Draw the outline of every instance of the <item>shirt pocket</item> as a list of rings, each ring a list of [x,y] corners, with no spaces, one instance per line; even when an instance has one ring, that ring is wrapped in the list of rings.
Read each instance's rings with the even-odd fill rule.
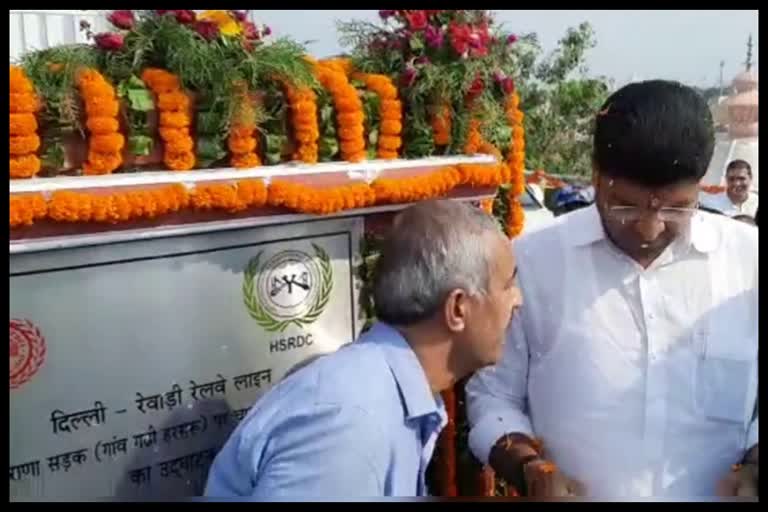
[[[757,391],[757,339],[745,338],[736,330],[733,334],[697,332],[693,334],[695,343],[699,347],[694,380],[694,402],[698,413],[710,420],[742,425],[746,428],[752,417]]]

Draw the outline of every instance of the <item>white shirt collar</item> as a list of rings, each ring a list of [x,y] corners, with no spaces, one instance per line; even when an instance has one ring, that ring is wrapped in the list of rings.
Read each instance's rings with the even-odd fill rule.
[[[569,214],[572,228],[568,230],[570,242],[573,246],[585,246],[607,239],[597,208],[595,204]],[[720,244],[720,231],[715,223],[711,222],[712,214],[700,211],[695,214],[692,220],[688,236],[693,247],[700,252],[707,253],[714,251]]]

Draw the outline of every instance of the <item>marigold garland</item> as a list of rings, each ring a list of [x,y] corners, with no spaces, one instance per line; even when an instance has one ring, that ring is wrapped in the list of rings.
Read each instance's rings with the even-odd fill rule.
[[[30,194],[21,194],[10,196],[9,200],[10,220],[10,227],[13,228],[25,225],[31,225],[36,220],[45,218],[47,211],[47,207],[46,202],[42,194],[36,193]]]
[[[398,159],[398,151],[402,145],[402,105],[398,98],[398,92],[397,88],[388,76],[379,74],[369,74],[357,73],[352,77],[365,83],[366,88],[375,93],[379,98],[380,134],[377,147],[377,157],[383,159]]]
[[[507,236],[514,238],[521,233],[524,225],[524,211],[519,199],[524,190],[525,184],[524,170],[525,166],[525,150],[524,129],[523,125],[524,115],[519,108],[519,95],[515,92],[508,95],[505,107],[508,122],[512,129],[512,145],[508,153],[507,162],[511,172],[510,187],[507,193],[508,212],[505,224]]]
[[[48,202],[47,217],[55,222],[85,222],[116,223],[145,218],[150,219],[186,208],[189,203],[188,193],[182,184],[137,189],[110,193],[99,193],[64,191],[54,192]]]
[[[97,70],[88,68],[79,72],[77,78],[77,84],[86,109],[87,118],[86,125],[90,133],[88,156],[83,165],[83,174],[88,175],[98,175],[109,174],[122,164],[122,152],[125,142],[124,136],[119,131],[119,124],[117,117],[119,110],[119,104],[114,87]]]
[[[159,129],[160,136],[164,144],[164,163],[170,170],[190,170],[195,166],[194,142],[190,133],[191,118],[190,111],[190,99],[181,88],[181,84],[178,77],[162,69],[156,68],[147,68],[142,73],[141,78],[147,86],[157,97],[157,108],[160,114]]]
[[[41,165],[40,159],[35,155],[41,144],[40,138],[37,133],[38,125],[35,115],[39,107],[39,102],[32,83],[21,68],[16,66],[10,66],[9,76],[10,80],[9,123],[10,146],[9,175],[11,179],[31,178],[39,172]],[[26,223],[25,219],[22,223]]]
[[[376,203],[404,203],[428,199],[445,195],[456,186],[462,183],[462,175],[456,167],[448,166],[428,174],[406,178],[396,179],[381,178],[374,181],[371,186],[376,193]]]
[[[250,101],[247,89],[245,85],[240,85],[240,91],[239,114],[235,118],[228,137],[228,147],[231,153],[230,162],[233,167],[238,168],[249,168],[256,167],[261,165],[261,161],[258,155],[258,140],[254,135],[256,128],[254,119],[255,113]]]
[[[341,186],[324,188],[314,188],[298,183],[282,180],[276,180],[269,184],[267,205],[278,207],[286,207],[297,212],[316,214],[328,214],[347,209],[367,207],[376,203],[377,197],[372,187],[365,183],[359,183]]]
[[[480,120],[476,118],[472,118],[469,124],[467,138],[465,143],[464,152],[471,155],[478,153],[480,147],[483,142],[482,135],[480,131]]]
[[[285,91],[291,113],[291,121],[296,147],[292,159],[311,164],[318,162],[318,145],[319,131],[317,113],[317,101],[315,93],[309,88],[305,87],[297,88],[285,83]]]
[[[440,146],[444,146],[450,144],[451,140],[452,121],[451,114],[451,110],[448,104],[443,103],[437,107],[436,111],[432,117],[431,125],[433,130],[433,137],[435,145]]]
[[[320,62],[314,68],[315,76],[321,84],[332,95],[335,107],[341,156],[345,161],[357,162],[366,159],[364,132],[364,121],[363,106],[356,89],[350,84],[345,72],[338,66]]]
[[[232,213],[240,212],[252,207],[263,207],[267,201],[267,188],[262,180],[258,179],[252,180],[242,180],[235,183],[218,183],[197,185],[190,196],[191,204],[194,209],[201,211],[220,209]]]

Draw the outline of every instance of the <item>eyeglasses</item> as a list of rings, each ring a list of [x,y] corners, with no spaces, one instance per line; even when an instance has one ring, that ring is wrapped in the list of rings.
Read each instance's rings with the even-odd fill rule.
[[[606,210],[612,218],[623,223],[626,222],[635,222],[641,219],[648,214],[653,214],[658,215],[660,220],[664,222],[677,223],[688,222],[694,214],[698,212],[698,203],[695,207],[665,207],[655,210],[651,210],[634,206],[608,206]]]

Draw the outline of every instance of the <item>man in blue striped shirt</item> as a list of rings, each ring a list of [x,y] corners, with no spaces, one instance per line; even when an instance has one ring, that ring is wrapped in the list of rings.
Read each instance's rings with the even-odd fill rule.
[[[504,332],[521,300],[515,278],[516,268],[511,248],[491,217],[467,204],[447,200],[421,203],[404,210],[395,220],[391,234],[381,254],[374,283],[374,301],[379,322],[355,343],[317,360],[283,380],[256,403],[217,456],[207,481],[207,497],[248,497],[258,499],[313,497],[332,498],[427,495],[424,474],[447,416],[439,393],[477,369],[494,363],[501,357]]]

